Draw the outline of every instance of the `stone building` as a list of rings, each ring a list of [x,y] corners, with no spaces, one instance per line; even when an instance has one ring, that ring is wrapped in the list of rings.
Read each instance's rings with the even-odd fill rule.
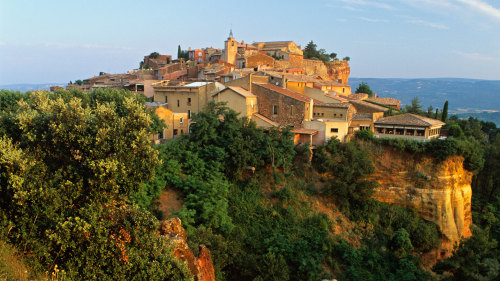
[[[441,128],[445,123],[436,119],[425,117],[409,113],[381,118],[374,122],[375,136],[382,138],[403,138],[417,140],[428,140],[439,137]]]
[[[222,50],[221,59],[229,63],[234,64],[235,64],[236,60],[236,56],[238,52],[238,43],[233,36],[232,30],[231,30],[228,38],[227,39],[224,43],[224,49]]]
[[[225,102],[226,106],[234,110],[239,113],[239,117],[246,117],[250,119],[254,113],[258,112],[257,96],[246,90],[240,87],[235,87],[229,86],[221,91],[212,95],[213,100],[217,102]]]
[[[225,86],[217,82],[194,82],[188,84],[168,85],[170,84],[160,83],[153,86],[154,90],[154,101],[165,103],[167,108],[176,113],[187,113],[187,118],[191,119],[191,114],[200,112],[207,104],[211,100],[211,96],[215,93],[225,88],[223,87]]]
[[[268,84],[260,84],[252,83],[252,93],[257,96],[259,113],[273,121],[283,126],[291,126],[294,128],[303,128],[304,122],[312,118],[313,99],[296,93],[287,89],[284,89],[274,85]]]
[[[146,107],[155,111],[156,115],[163,121],[166,126],[161,133],[152,135],[150,136],[150,140],[157,144],[162,142],[165,140],[173,139],[181,135],[189,132],[189,122],[188,117],[186,113],[175,113],[167,108],[167,104],[159,102],[147,102]]]
[[[352,117],[355,113],[354,107],[348,103],[315,103],[313,111],[313,118],[309,121],[305,121],[304,126],[305,129],[316,130],[318,133],[312,136],[312,145],[318,145],[323,143],[334,137],[343,142],[346,141],[349,133],[349,127]]]

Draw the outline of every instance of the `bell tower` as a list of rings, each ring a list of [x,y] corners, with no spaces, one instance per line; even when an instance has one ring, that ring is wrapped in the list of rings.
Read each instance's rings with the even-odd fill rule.
[[[235,59],[237,52],[238,44],[239,43],[234,40],[232,29],[231,28],[229,35],[229,36],[225,42],[222,56],[222,60],[232,64],[235,64]]]

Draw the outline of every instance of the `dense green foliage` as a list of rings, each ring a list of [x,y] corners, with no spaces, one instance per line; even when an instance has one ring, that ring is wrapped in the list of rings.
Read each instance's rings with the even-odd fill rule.
[[[378,256],[375,267],[386,268],[385,273],[394,270],[404,271],[409,266],[409,280],[418,280],[427,276],[419,267],[419,261],[411,255],[411,249],[427,251],[435,247],[438,235],[436,226],[424,221],[414,213],[405,209],[374,202],[370,204],[370,210],[364,208],[362,202],[367,199],[375,185],[364,178],[374,170],[367,153],[355,143],[341,144],[334,139],[324,146],[317,147],[313,163],[325,176],[325,187],[319,191],[312,183],[311,170],[308,162],[309,146],[294,147],[289,130],[271,129],[267,131],[256,128],[254,123],[237,117],[236,113],[220,104],[212,103],[203,111],[193,116],[192,133],[158,147],[163,164],[157,170],[155,180],[143,186],[143,194],[158,194],[163,185],[181,191],[185,202],[182,209],[173,215],[180,216],[189,234],[189,242],[193,252],[197,253],[199,244],[205,244],[211,251],[218,280],[319,280],[330,276],[325,267],[332,268],[335,276],[344,276],[342,271],[354,268],[353,261],[337,255],[341,251],[358,251],[330,237],[334,224],[328,217],[313,210],[308,199],[315,194],[323,194],[343,203],[343,210],[354,218],[364,212],[371,213],[368,223],[373,225],[375,230],[365,242],[366,254]],[[410,245],[398,242],[403,236],[406,232]],[[377,278],[381,272],[370,276]],[[254,174],[249,165],[257,170]]]
[[[328,54],[325,49],[317,49],[317,45],[312,41],[310,41],[306,46],[303,51],[304,58],[307,59],[320,60],[324,62],[334,61],[338,61],[337,57],[337,53],[332,53]],[[350,59],[349,57],[345,57],[343,60],[349,61]]]
[[[498,174],[500,150],[500,135],[495,125],[474,120],[459,120],[452,117],[448,126],[454,133],[447,141],[416,142],[397,140],[373,140],[373,134],[362,130],[351,143],[341,143],[335,139],[315,148],[311,163],[309,145],[294,147],[289,128],[263,130],[221,104],[211,103],[202,111],[193,115],[192,133],[153,148],[146,138],[161,126],[144,106],[144,98],[125,91],[97,90],[90,93],[75,91],[58,91],[52,94],[2,91],[0,95],[0,240],[16,246],[30,265],[40,272],[53,271],[56,264],[68,279],[103,280],[190,280],[186,266],[173,257],[167,241],[157,236],[158,221],[151,213],[155,208],[155,200],[166,187],[182,193],[183,208],[171,215],[180,217],[187,231],[190,248],[196,255],[201,243],[211,250],[217,280],[320,280],[324,278],[337,278],[341,280],[432,280],[433,276],[423,269],[418,254],[434,250],[439,244],[439,230],[435,224],[425,221],[413,211],[368,199],[377,186],[368,178],[375,169],[363,142],[372,141],[411,153],[431,153],[440,161],[451,155],[463,155],[468,169],[475,171],[474,184],[474,220],[479,226],[472,238],[463,242],[452,257],[434,268],[440,277],[470,280],[496,276],[499,270],[497,242],[500,234]],[[353,241],[333,234],[340,223],[317,208],[317,201],[334,201],[337,209],[328,211],[343,213],[356,226],[358,238]]]
[[[448,118],[448,102],[447,100],[444,104],[441,117],[441,121],[446,122]]]
[[[460,140],[466,140],[474,143],[467,150],[477,150],[481,152],[476,156],[482,164],[476,171],[473,178],[472,187],[473,196],[472,201],[473,221],[475,225],[473,229],[473,236],[467,239],[463,239],[452,257],[436,264],[434,268],[435,272],[442,273],[443,280],[498,280],[500,273],[500,253],[498,245],[500,237],[500,130],[494,123],[479,121],[474,118],[462,119],[452,116],[448,121],[447,127],[449,134]]]
[[[355,89],[355,93],[363,93],[368,94],[369,97],[371,97],[373,96],[373,92],[368,84],[364,82],[361,82],[358,86],[356,90]]]
[[[64,276],[70,279],[93,280],[162,280],[169,278],[184,280],[190,279],[186,266],[173,257],[169,244],[157,235],[158,220],[149,213],[127,203],[129,195],[138,192],[141,182],[148,181],[153,177],[154,169],[159,163],[157,154],[148,141],[151,123],[142,99],[128,92],[111,90],[97,90],[91,93],[61,90],[55,93],[40,92],[17,94],[4,91],[0,94],[2,102],[0,117],[0,235],[11,244],[21,246],[20,251],[34,269],[41,272],[64,269]]]

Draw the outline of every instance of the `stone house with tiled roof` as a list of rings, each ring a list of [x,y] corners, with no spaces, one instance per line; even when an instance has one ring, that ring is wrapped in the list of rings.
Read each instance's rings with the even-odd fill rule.
[[[379,119],[374,122],[375,136],[381,138],[404,138],[416,140],[428,140],[439,137],[441,128],[445,123],[439,120],[408,113],[398,115],[385,117]]]
[[[212,99],[217,102],[222,102],[226,103],[226,106],[234,110],[239,113],[239,117],[246,117],[250,119],[254,113],[258,112],[257,96],[246,90],[240,87],[230,86],[212,95]]]
[[[257,96],[257,98],[259,113],[282,126],[291,126],[294,128],[303,128],[304,122],[312,119],[312,110],[314,103],[313,99],[283,88],[269,84],[262,84],[252,83],[252,93]]]

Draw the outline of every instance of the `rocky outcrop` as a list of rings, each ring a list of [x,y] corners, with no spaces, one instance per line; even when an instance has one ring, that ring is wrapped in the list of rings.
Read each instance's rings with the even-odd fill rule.
[[[161,223],[160,228],[160,234],[166,237],[174,243],[174,255],[181,260],[186,262],[191,273],[199,281],[215,281],[215,274],[211,257],[210,252],[204,245],[200,245],[200,251],[198,257],[195,257],[193,253],[189,248],[187,241],[187,233],[181,225],[181,220],[178,218],[172,218]]]
[[[343,84],[348,84],[348,80],[350,73],[350,67],[348,61],[336,61],[334,62],[329,62],[326,64],[328,71],[328,75],[330,79],[339,81]]]
[[[397,204],[414,210],[424,218],[437,224],[443,235],[441,248],[437,258],[449,255],[455,242],[459,241],[461,237],[469,237],[471,233],[470,226],[472,222],[471,207],[471,199],[472,193],[471,189],[472,173],[463,168],[463,158],[458,156],[450,157],[443,162],[437,163],[433,157],[417,156],[406,153],[395,152],[390,148],[385,148],[383,152],[378,153],[374,160],[376,171],[373,178],[379,182],[380,186],[374,194],[374,198],[382,202]]]

